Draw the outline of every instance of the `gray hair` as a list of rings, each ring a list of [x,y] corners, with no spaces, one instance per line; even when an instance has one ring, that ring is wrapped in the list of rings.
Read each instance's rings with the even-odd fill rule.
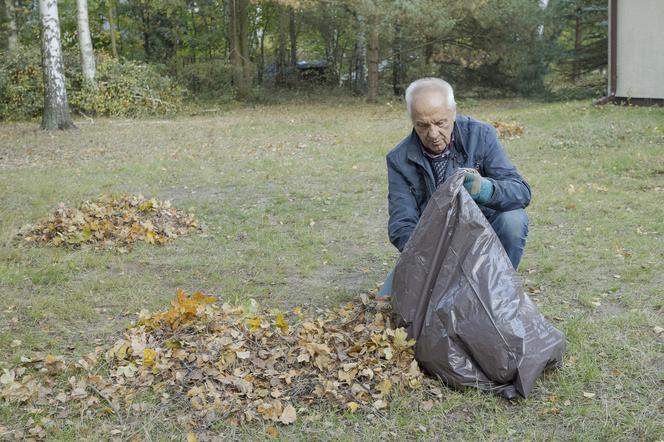
[[[449,83],[439,78],[431,77],[426,77],[414,81],[409,85],[405,92],[405,97],[408,116],[411,117],[412,107],[412,100],[414,93],[421,89],[435,89],[442,93],[445,96],[447,104],[450,109],[456,110],[456,103],[454,98],[453,89]]]

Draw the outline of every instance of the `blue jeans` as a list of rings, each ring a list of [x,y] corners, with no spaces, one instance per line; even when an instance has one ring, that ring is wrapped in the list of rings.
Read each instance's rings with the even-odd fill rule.
[[[528,218],[523,208],[510,211],[502,212],[494,212],[488,220],[506,252],[515,270],[518,268],[525,247],[528,230]],[[385,297],[391,295],[394,271],[392,270],[388,275],[385,282],[377,295],[379,297]]]

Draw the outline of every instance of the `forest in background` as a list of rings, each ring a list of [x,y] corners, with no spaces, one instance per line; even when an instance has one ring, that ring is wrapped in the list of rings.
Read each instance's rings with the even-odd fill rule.
[[[69,105],[77,111],[111,115],[133,115],[174,111],[185,99],[216,99],[260,100],[277,92],[288,95],[291,91],[346,92],[374,101],[380,96],[401,95],[409,82],[418,77],[437,76],[448,80],[464,97],[533,96],[563,99],[602,96],[606,88],[607,31],[607,0],[335,0],[90,0],[88,5],[89,29],[96,65],[96,85],[86,88],[82,73],[77,16],[81,0],[57,1]],[[42,33],[38,0],[3,0],[1,15],[0,90],[0,119],[19,119],[39,116],[43,106],[43,86],[40,45]]]

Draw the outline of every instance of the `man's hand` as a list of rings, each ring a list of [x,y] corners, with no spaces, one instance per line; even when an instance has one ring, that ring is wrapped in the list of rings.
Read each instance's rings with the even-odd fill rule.
[[[479,204],[483,204],[489,201],[493,194],[494,189],[491,181],[482,177],[476,169],[470,168],[463,168],[465,176],[463,185],[473,199],[475,201]]]

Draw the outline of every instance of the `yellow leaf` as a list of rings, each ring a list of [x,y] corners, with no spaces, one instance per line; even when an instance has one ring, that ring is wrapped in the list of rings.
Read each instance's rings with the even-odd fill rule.
[[[348,409],[351,413],[355,413],[358,410],[359,406],[356,402],[351,401],[351,402],[346,403],[346,405]]]
[[[251,331],[254,331],[260,328],[261,320],[261,318],[259,317],[255,317],[255,318],[247,320],[247,324],[248,324]]]
[[[285,320],[283,314],[279,312],[276,317],[276,325],[283,333],[287,333],[288,329],[288,324]]]
[[[389,379],[385,379],[377,385],[377,388],[381,395],[382,396],[388,395],[392,387],[392,383]]]
[[[394,331],[394,336],[393,340],[395,348],[399,349],[403,349],[411,347],[416,344],[414,339],[408,340],[407,338],[407,334],[406,330],[402,328],[399,328]]]
[[[196,434],[192,432],[189,432],[187,435],[187,442],[198,442],[198,438]]]
[[[147,367],[151,367],[155,363],[157,355],[157,352],[154,350],[149,348],[145,348],[143,352],[143,365]]]
[[[278,430],[276,427],[270,426],[271,427],[267,427],[266,432],[273,438],[277,438],[278,434]]]

